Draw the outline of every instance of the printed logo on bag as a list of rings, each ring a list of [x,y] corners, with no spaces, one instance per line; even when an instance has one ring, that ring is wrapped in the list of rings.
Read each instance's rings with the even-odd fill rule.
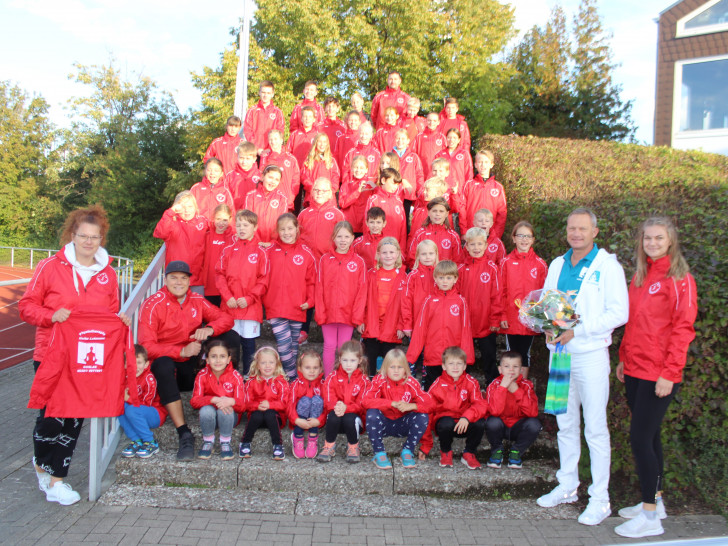
[[[194,318],[196,318],[197,314],[197,309],[193,307],[192,309],[191,307],[191,316]]]
[[[466,389],[462,389],[460,392],[460,397],[462,401],[466,401],[468,397],[468,393]]]
[[[375,157],[374,155],[371,155],[367,156],[367,159],[370,164],[374,163],[375,159]]]
[[[352,272],[352,273],[357,271],[358,267],[356,262],[352,261],[348,263],[347,266],[348,271]]]
[[[442,146],[443,144],[443,140],[439,138],[435,140],[436,145],[438,146]]]
[[[331,220],[333,219],[335,215],[332,211],[329,211],[324,214],[324,218],[327,220]]]
[[[107,274],[104,272],[97,274],[96,279],[99,284],[105,285],[109,282],[109,278]]]
[[[285,161],[284,159],[284,163],[285,167],[290,168],[291,164],[290,160],[286,159]]]
[[[359,386],[358,384],[354,386],[352,390],[352,396],[356,396],[360,391],[360,384]]]
[[[231,392],[233,391],[233,387],[232,383],[228,382],[224,382],[223,385],[224,390],[227,392]]]
[[[104,331],[91,329],[80,332],[78,338],[76,365],[76,373],[99,373],[103,371],[104,361],[104,345],[106,338],[106,334]]]
[[[460,153],[455,156],[456,160],[461,161],[464,159],[464,155],[461,153]]]
[[[276,119],[276,115],[275,113],[271,113],[270,112],[269,117],[271,120],[275,120]]]
[[[493,243],[488,246],[488,251],[491,253],[495,253],[498,249],[498,247],[496,243]]]
[[[258,261],[258,255],[255,253],[248,255],[248,259],[249,263],[254,264],[256,264]]]
[[[530,274],[533,279],[536,279],[538,274],[537,267],[536,269],[535,267],[531,269]]]
[[[223,203],[225,200],[225,195],[221,193],[216,195],[216,199],[219,203]]]
[[[454,304],[450,307],[450,311],[451,315],[456,316],[456,317],[460,315],[460,308],[459,306]]]
[[[452,244],[452,242],[448,239],[443,239],[441,242],[441,244],[442,248],[447,249],[451,248]]]
[[[402,401],[409,403],[411,400],[412,396],[410,392],[405,392],[402,397]]]
[[[500,192],[499,189],[495,188],[494,188],[490,190],[490,193],[492,197],[496,197],[498,196]]]
[[[399,214],[401,213],[401,209],[399,205],[396,205],[395,207],[395,211],[398,215]]]
[[[652,295],[656,293],[660,290],[662,284],[658,281],[650,286],[648,290],[649,294]]]
[[[198,231],[201,231],[205,229],[206,225],[207,224],[203,221],[201,221],[195,226]]]
[[[486,272],[482,272],[480,276],[480,279],[482,283],[488,283],[490,280],[490,274]]]
[[[302,255],[298,254],[293,257],[293,263],[296,265],[302,265],[304,262],[304,258]]]
[[[279,207],[280,203],[278,199],[275,199],[270,202],[270,207],[274,209],[276,209]]]

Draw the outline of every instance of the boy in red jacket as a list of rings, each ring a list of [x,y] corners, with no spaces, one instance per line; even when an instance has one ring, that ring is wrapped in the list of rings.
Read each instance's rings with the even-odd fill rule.
[[[301,173],[296,158],[291,154],[283,149],[283,132],[278,130],[271,130],[268,134],[267,140],[269,148],[262,153],[260,157],[259,166],[260,171],[263,172],[270,165],[278,166],[281,170],[281,180],[279,189],[288,198],[288,210],[293,212],[295,198],[299,193],[301,182]]]
[[[377,265],[376,258],[377,246],[384,237],[383,231],[386,225],[386,216],[385,211],[380,207],[376,206],[369,209],[366,214],[366,229],[364,234],[356,239],[352,246],[353,250],[363,258],[366,265],[367,271]]]
[[[331,249],[331,238],[334,227],[339,221],[345,220],[344,214],[338,209],[330,180],[326,178],[317,178],[312,187],[312,199],[310,205],[299,214],[298,219],[300,227],[300,238],[313,252],[317,261],[327,252]]]
[[[455,288],[458,277],[457,263],[444,259],[436,265],[434,271],[434,279],[437,287],[432,295],[426,298],[412,333],[412,338],[407,353],[408,362],[414,363],[424,348],[424,368],[423,377],[424,389],[428,390],[442,373],[441,356],[447,347],[455,345],[462,347],[465,351],[467,364],[474,364],[473,342],[469,309],[464,297],[459,294]]]
[[[444,350],[442,357],[442,365],[444,372],[435,382],[428,391],[436,408],[431,411],[428,429],[421,442],[419,458],[423,461],[433,446],[432,430],[434,429],[439,437],[441,454],[440,467],[453,467],[452,441],[454,437],[466,437],[466,443],[461,462],[470,469],[479,469],[481,465],[474,456],[485,431],[485,418],[487,407],[483,399],[478,381],[466,372],[467,365],[465,352],[460,347],[452,346]]]
[[[410,199],[414,199],[414,189],[410,184],[403,180],[397,170],[389,167],[381,171],[378,188],[368,199],[365,211],[376,206],[382,208],[385,212],[387,220],[383,230],[384,236],[390,236],[397,239],[401,248],[406,248],[406,219],[403,198],[406,197]]]
[[[432,163],[438,153],[446,148],[446,141],[445,136],[439,129],[440,118],[436,112],[430,112],[425,119],[426,127],[422,132],[415,137],[412,144],[412,148],[419,157],[423,166],[424,174],[426,180],[432,176]]]
[[[265,150],[267,143],[267,135],[271,130],[276,129],[282,132],[284,131],[285,122],[281,110],[273,104],[272,100],[275,94],[274,89],[274,85],[270,80],[265,80],[260,83],[259,90],[260,101],[252,108],[246,114],[244,125],[244,135],[247,141],[254,143],[259,156]]]
[[[207,163],[210,158],[217,158],[222,162],[223,168],[223,173],[226,173],[233,169],[237,160],[236,148],[240,144],[242,139],[239,134],[241,130],[242,122],[238,116],[230,116],[227,120],[225,134],[221,137],[214,139],[208,148],[203,158],[203,163]]]
[[[323,120],[318,126],[318,131],[327,135],[329,139],[329,143],[332,154],[334,154],[337,147],[338,140],[345,134],[347,128],[343,121],[337,117],[340,109],[339,101],[335,97],[329,96],[324,100],[324,112],[325,116]]]
[[[268,165],[264,170],[261,180],[257,188],[246,195],[244,208],[257,214],[257,227],[259,240],[264,247],[270,246],[271,242],[277,238],[276,226],[278,217],[289,210],[289,203],[287,197],[279,188],[281,182],[282,172],[281,168],[275,165]]]
[[[505,192],[503,186],[490,175],[494,159],[493,153],[488,150],[480,150],[475,157],[475,167],[479,174],[472,179],[466,181],[459,196],[462,201],[460,225],[463,233],[473,226],[473,217],[478,210],[483,209],[489,210],[493,216],[493,226],[491,231],[494,236],[499,238],[503,236],[507,215],[507,206]]]
[[[494,224],[493,215],[488,209],[480,209],[475,214],[473,218],[473,227],[480,228],[485,232],[487,239],[485,254],[490,261],[499,266],[506,254],[504,245],[501,239],[494,233],[490,231]]]
[[[293,155],[296,159],[300,170],[303,166],[318,131],[315,126],[316,118],[313,107],[306,106],[301,109],[301,122],[300,126],[297,130],[290,133],[286,147],[286,151]]]
[[[522,455],[535,441],[542,427],[541,422],[537,419],[538,411],[538,403],[533,384],[521,376],[521,357],[518,352],[508,351],[502,355],[499,368],[500,376],[489,385],[485,395],[489,416],[485,425],[486,435],[491,446],[491,454],[487,466],[491,468],[501,468],[503,456],[503,440],[508,439],[511,444],[509,455],[508,468],[522,469]]]
[[[458,114],[459,108],[459,104],[457,98],[453,97],[449,97],[445,99],[445,104],[444,108],[440,114],[440,124],[439,129],[444,135],[451,129],[457,129],[461,135],[460,147],[464,150],[469,151],[471,144],[471,138],[468,124],[465,120],[464,116]]]
[[[321,105],[315,100],[318,93],[318,87],[315,81],[310,80],[304,83],[303,93],[304,99],[295,106],[290,117],[289,126],[289,134],[293,134],[297,130],[301,129],[302,123],[302,112],[303,108],[308,107],[312,110],[315,116],[314,123],[318,123],[324,120],[324,111]]]
[[[241,142],[237,149],[237,161],[233,169],[225,174],[224,185],[230,192],[233,198],[234,206],[234,210],[239,210],[244,208],[244,199],[248,192],[255,190],[260,179],[260,171],[256,165],[257,155],[256,149],[254,143],[247,142]]]

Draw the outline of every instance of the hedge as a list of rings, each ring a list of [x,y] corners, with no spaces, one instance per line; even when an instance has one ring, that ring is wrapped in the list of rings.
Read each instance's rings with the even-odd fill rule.
[[[597,214],[600,230],[596,243],[618,255],[629,281],[633,273],[634,234],[639,223],[648,216],[658,214],[671,217],[678,227],[684,252],[697,283],[699,307],[695,340],[690,347],[682,388],[667,414],[663,428],[666,488],[672,499],[698,492],[709,505],[724,513],[728,512],[728,427],[727,423],[728,353],[726,334],[728,323],[728,157],[704,153],[609,142],[488,135],[481,139],[479,148],[492,150],[496,156],[494,173],[505,188],[508,200],[508,222],[503,242],[510,248],[514,247],[509,235],[513,224],[522,219],[530,221],[536,229],[535,251],[548,262],[568,249],[565,237],[565,223],[568,212],[578,206],[588,206]],[[612,472],[624,472],[637,482],[629,441],[629,414],[622,384],[612,375],[608,414],[612,439]],[[618,329],[612,349],[612,365],[617,366],[617,350],[623,331]]]

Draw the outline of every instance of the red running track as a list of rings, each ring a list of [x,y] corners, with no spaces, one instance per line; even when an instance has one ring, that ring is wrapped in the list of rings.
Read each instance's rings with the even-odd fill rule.
[[[18,302],[26,290],[27,283],[6,286],[0,286],[0,370],[16,365],[32,358],[34,346],[35,327],[24,323],[20,318],[18,308]],[[0,281],[18,280],[32,277],[33,270],[21,268],[12,268],[8,266],[0,266]]]

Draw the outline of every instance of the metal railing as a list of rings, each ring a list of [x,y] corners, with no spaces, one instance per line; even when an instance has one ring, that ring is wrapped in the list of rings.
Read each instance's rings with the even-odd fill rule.
[[[99,498],[101,491],[101,482],[113,456],[121,436],[121,431],[117,417],[108,417],[106,418],[92,418],[90,425],[89,484],[89,501],[95,501]],[[140,280],[129,294],[127,298],[122,300],[121,312],[125,313],[132,319],[132,328],[134,343],[137,339],[139,309],[143,302],[162,287],[164,283],[164,269],[166,246],[163,244],[152,261]]]

